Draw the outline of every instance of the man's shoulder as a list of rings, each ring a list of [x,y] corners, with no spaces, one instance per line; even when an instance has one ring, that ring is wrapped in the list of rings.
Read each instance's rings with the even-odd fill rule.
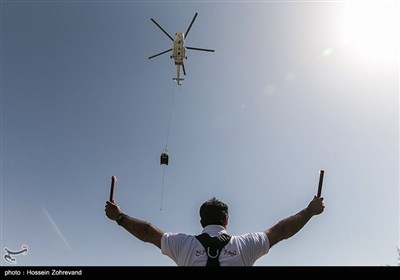
[[[266,232],[262,231],[258,232],[250,232],[239,235],[231,235],[232,238],[237,239],[252,239],[257,238],[255,239],[263,238],[267,238],[267,236]]]
[[[182,232],[166,232],[163,234],[163,238],[169,238],[184,239],[188,239],[195,238],[195,235],[191,234],[187,234]]]

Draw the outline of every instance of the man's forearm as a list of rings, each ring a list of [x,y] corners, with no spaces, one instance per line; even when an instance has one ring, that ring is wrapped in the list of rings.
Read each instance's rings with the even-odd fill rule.
[[[310,219],[313,216],[307,211],[307,207],[296,214],[286,218],[277,223],[274,227],[276,227],[280,229],[278,230],[282,235],[282,239],[287,239],[291,237],[297,233]]]
[[[294,235],[309,221],[312,216],[321,214],[324,210],[324,206],[322,202],[323,198],[315,196],[313,200],[309,203],[307,207],[296,214],[286,218],[282,220],[275,225],[271,228],[265,231],[267,235],[270,242],[270,247],[284,239],[288,239]]]
[[[158,247],[161,248],[161,237],[163,233],[162,231],[152,225],[151,223],[134,218],[127,215],[126,215],[124,219],[120,224],[120,225],[133,235],[142,241],[152,243]]]

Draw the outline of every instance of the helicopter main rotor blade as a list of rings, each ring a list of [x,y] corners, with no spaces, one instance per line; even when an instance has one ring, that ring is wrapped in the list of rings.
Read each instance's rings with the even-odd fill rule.
[[[165,51],[159,53],[149,57],[148,59],[151,59],[158,56],[168,52],[172,50],[172,49],[172,48]]]
[[[196,18],[198,14],[197,12],[196,12],[187,30],[185,33],[185,38],[187,38],[187,36]]]
[[[186,47],[186,49],[195,50],[200,51],[215,52],[215,50],[210,49],[198,48],[190,47]]]
[[[185,76],[186,74],[184,63],[182,63],[182,67],[183,73]]]
[[[172,42],[173,40],[173,39],[160,25],[152,18],[151,17],[151,21],[159,27],[171,40]]]

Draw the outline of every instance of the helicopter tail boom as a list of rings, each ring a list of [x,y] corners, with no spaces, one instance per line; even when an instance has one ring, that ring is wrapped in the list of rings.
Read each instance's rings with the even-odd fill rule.
[[[181,85],[181,82],[179,82],[184,80],[184,78],[183,78],[175,77],[177,78],[173,78],[171,79],[177,81],[177,84],[180,85]]]

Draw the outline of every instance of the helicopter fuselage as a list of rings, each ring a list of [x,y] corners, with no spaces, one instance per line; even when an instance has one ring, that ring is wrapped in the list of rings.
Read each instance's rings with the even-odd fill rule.
[[[178,85],[181,85],[181,81],[185,79],[181,78],[180,77],[180,67],[182,66],[183,70],[184,68],[184,62],[183,62],[186,57],[185,52],[186,54],[186,49],[184,43],[184,33],[182,32],[177,32],[175,35],[173,42],[173,48],[171,58],[173,58],[176,66],[177,67],[176,71],[176,77],[172,80],[176,80]]]
[[[175,65],[182,65],[184,60],[186,57],[185,52],[186,54],[186,49],[184,45],[184,33],[182,32],[177,32],[175,35],[173,42],[173,50],[171,58],[173,58],[175,62]]]

